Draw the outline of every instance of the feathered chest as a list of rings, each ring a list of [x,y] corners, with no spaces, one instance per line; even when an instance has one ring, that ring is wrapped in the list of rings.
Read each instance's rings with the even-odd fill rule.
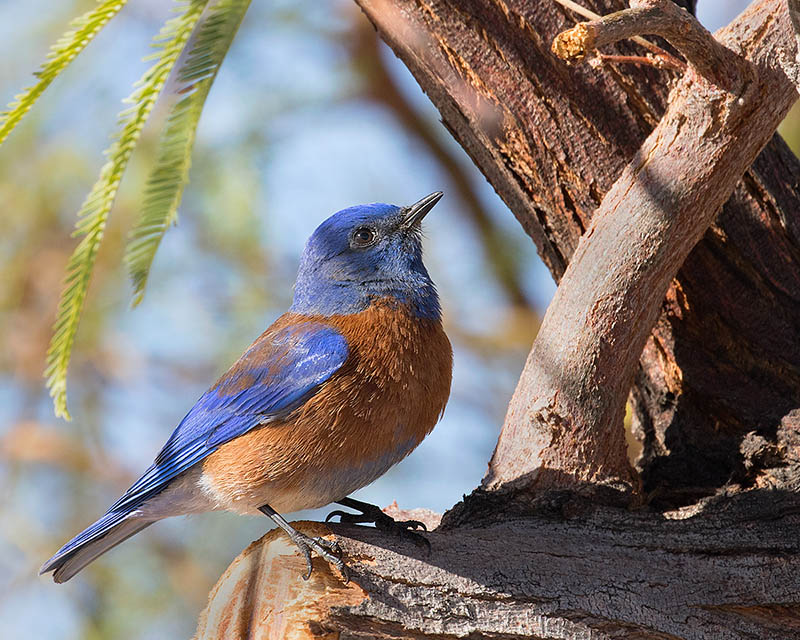
[[[452,349],[439,321],[417,318],[405,306],[383,299],[358,314],[330,317],[326,321],[346,338],[350,352],[348,359],[339,372],[328,381],[301,413],[324,420],[318,409],[330,418],[332,408],[337,407],[337,419],[332,427],[341,426],[349,432],[356,428],[363,437],[362,446],[378,450],[395,447],[413,449],[431,430],[443,412],[449,395],[452,370]]]

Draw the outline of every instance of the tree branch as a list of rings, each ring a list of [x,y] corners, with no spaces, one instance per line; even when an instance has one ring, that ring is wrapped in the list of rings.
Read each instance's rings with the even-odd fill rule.
[[[794,86],[780,70],[767,62],[738,57],[716,41],[689,14],[662,0],[647,0],[648,7],[622,11],[594,23],[590,29],[573,28],[585,41],[600,43],[654,30],[666,37],[674,37],[700,75],[688,73],[671,94],[668,110],[603,200],[569,264],[543,322],[510,405],[503,430],[482,487],[495,490],[507,485],[534,488],[612,486],[627,494],[638,487],[627,459],[622,424],[626,399],[633,382],[637,364],[670,283],[695,244],[699,241],[745,170],[753,162],[797,97]],[[767,31],[777,22],[771,19],[760,26]],[[784,45],[790,34],[783,24]]]
[[[800,612],[797,576],[800,571],[800,544],[795,534],[800,523],[796,496],[764,491],[746,495],[723,508],[710,508],[706,517],[688,518],[678,511],[666,519],[660,515],[601,509],[582,513],[566,521],[552,514],[429,535],[433,549],[429,556],[413,546],[366,527],[296,523],[308,535],[335,536],[342,546],[353,577],[346,586],[323,560],[313,559],[314,571],[309,581],[302,581],[303,560],[281,532],[272,531],[248,547],[230,566],[210,594],[209,604],[201,616],[195,640],[310,639],[454,638],[628,639],[670,640],[788,638],[800,637]]]
[[[646,56],[626,56],[602,54],[598,54],[596,59],[602,62],[650,65],[660,69],[670,69],[683,72],[687,69],[686,65],[682,62],[670,56],[669,59],[662,56],[656,56],[652,55]]]
[[[655,59],[659,61],[659,66],[663,68],[671,68],[683,72],[687,69],[686,64],[682,61],[676,58],[653,43],[638,35],[631,34],[630,39],[648,49]],[[582,16],[596,22],[602,21],[602,16],[586,9],[571,0],[554,0],[558,3],[578,13]],[[554,42],[552,47],[554,52],[558,55],[560,54],[556,48],[559,42],[559,37]],[[574,57],[581,60],[584,54],[576,54]],[[564,36],[572,31],[572,29],[559,35]],[[618,38],[615,42],[623,38]],[[623,59],[627,56],[621,56]],[[559,46],[559,49],[564,48]]]
[[[519,266],[513,252],[508,252],[508,239],[500,228],[495,224],[482,204],[475,188],[453,152],[442,143],[438,133],[415,109],[404,96],[384,65],[379,48],[380,39],[367,21],[359,19],[350,33],[351,45],[360,62],[360,66],[366,78],[368,98],[388,107],[408,131],[417,136],[450,177],[454,189],[461,202],[460,211],[475,228],[485,248],[487,262],[499,285],[505,292],[512,306],[525,308],[533,314],[533,308],[522,286]]]
[[[592,50],[620,40],[646,34],[661,36],[681,52],[698,73],[711,82],[733,89],[736,82],[739,57],[720,43],[687,11],[678,7],[670,0],[631,0],[631,8],[610,14],[589,22],[581,23],[557,36],[552,45],[553,53],[566,60],[581,60]]]

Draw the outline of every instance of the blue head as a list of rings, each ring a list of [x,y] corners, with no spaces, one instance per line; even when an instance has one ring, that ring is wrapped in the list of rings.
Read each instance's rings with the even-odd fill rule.
[[[422,262],[421,233],[421,220],[443,196],[442,192],[434,192],[408,208],[379,203],[356,206],[339,211],[323,222],[310,237],[305,247],[295,287],[294,299],[291,311],[304,314],[319,315],[352,314],[365,310],[375,298],[390,297],[410,306],[415,314],[421,317],[436,319],[440,318],[440,308],[435,287]]]

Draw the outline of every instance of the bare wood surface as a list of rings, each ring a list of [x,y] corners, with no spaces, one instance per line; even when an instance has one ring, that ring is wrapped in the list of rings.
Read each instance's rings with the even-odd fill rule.
[[[785,68],[786,75],[791,78],[798,90],[800,90],[800,61],[800,34],[800,0],[787,0],[788,9],[794,31],[796,45],[798,53],[794,61],[794,65],[790,62]]]

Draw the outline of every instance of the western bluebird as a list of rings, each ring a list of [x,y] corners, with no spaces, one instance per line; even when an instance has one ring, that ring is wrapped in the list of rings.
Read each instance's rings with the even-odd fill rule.
[[[63,583],[103,553],[160,519],[171,516],[222,509],[244,514],[264,512],[293,539],[307,560],[307,578],[311,571],[311,549],[348,575],[334,545],[296,531],[277,513],[320,507],[334,501],[363,512],[359,515],[332,512],[346,522],[370,522],[404,532],[422,525],[413,521],[396,523],[376,507],[345,496],[368,484],[410,453],[432,429],[445,408],[451,384],[452,349],[441,325],[441,311],[435,287],[422,261],[421,221],[444,194],[436,191],[407,208],[378,203],[345,208],[324,221],[308,240],[302,256],[291,308],[271,325],[187,413],[143,476],[97,521],[71,540],[43,565],[41,573],[53,571],[54,581]]]

